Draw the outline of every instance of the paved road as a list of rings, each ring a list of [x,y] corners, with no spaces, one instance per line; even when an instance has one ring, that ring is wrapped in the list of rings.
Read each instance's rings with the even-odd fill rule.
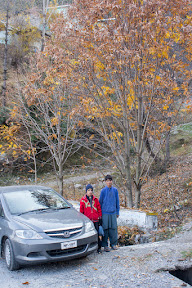
[[[86,258],[75,260],[69,262],[49,263],[49,264],[23,268],[17,271],[12,272],[8,271],[2,259],[0,259],[0,288],[19,288],[23,287],[36,288],[63,288],[67,287],[98,288],[117,288],[121,287],[128,288],[135,288],[139,287],[146,288],[173,288],[192,287],[188,285],[183,287],[183,282],[165,270],[173,269],[177,266],[184,268],[192,266],[192,259],[185,259],[182,253],[192,251],[192,222],[184,227],[182,233],[170,240],[147,244],[119,248],[119,251],[112,251],[108,253],[104,252],[98,255],[97,253],[90,255]]]

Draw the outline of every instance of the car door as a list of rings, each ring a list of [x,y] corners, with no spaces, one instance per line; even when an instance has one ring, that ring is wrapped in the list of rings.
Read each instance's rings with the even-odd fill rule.
[[[1,198],[0,201],[0,246],[1,244],[3,235],[4,235],[5,220],[5,216],[3,208]]]

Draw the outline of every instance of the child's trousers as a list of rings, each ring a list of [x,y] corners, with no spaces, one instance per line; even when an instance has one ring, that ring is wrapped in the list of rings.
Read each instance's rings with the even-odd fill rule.
[[[97,230],[97,234],[99,230],[99,222],[93,222],[96,230]],[[101,249],[101,241],[99,237],[99,233],[98,235],[98,250]]]

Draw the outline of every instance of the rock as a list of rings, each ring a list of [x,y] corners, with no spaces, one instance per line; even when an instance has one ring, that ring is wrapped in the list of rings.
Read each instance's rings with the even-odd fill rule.
[[[78,189],[82,189],[83,188],[81,184],[75,184],[74,187]]]

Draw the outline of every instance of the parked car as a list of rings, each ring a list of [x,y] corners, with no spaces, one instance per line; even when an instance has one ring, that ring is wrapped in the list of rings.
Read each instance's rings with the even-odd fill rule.
[[[8,270],[17,270],[21,265],[30,264],[36,264],[45,262],[67,260],[85,256],[97,250],[97,233],[92,222],[85,216],[74,209],[72,205],[59,194],[52,189],[47,187],[33,185],[35,186],[18,186],[0,187],[0,248],[1,254],[5,259]]]

